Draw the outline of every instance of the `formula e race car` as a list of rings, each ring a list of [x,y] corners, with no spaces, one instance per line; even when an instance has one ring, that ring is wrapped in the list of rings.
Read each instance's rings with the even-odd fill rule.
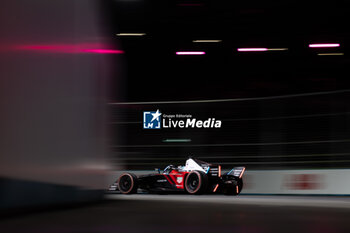
[[[158,173],[138,176],[132,173],[123,173],[119,178],[117,182],[110,186],[109,191],[115,191],[119,190],[122,194],[130,194],[137,193],[138,189],[151,193],[170,192],[178,191],[182,192],[186,192],[190,194],[215,193],[223,193],[229,195],[238,195],[241,191],[243,187],[243,182],[242,177],[245,171],[245,167],[235,167],[227,173],[222,174],[220,165],[216,165],[204,162],[190,157],[186,162],[185,166],[179,166],[169,165],[161,172],[158,168]]]

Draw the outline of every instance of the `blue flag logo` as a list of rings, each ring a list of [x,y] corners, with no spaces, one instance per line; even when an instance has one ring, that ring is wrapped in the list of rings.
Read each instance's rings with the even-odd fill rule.
[[[143,112],[143,128],[146,129],[160,129],[161,127],[161,114],[158,109],[156,112],[152,111],[147,111]]]

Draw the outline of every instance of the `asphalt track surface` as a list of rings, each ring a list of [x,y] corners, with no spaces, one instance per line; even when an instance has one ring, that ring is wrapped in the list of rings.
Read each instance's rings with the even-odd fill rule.
[[[113,233],[118,232],[128,233],[133,232],[177,232],[240,232],[250,233],[287,232],[308,232],[313,233],[350,232],[350,198],[346,197],[280,196],[243,196],[235,197],[216,195],[193,196],[185,195],[152,195],[144,194],[132,195],[108,194],[106,202],[90,205],[55,210],[35,212],[2,218],[0,222],[0,232],[39,232],[52,233],[80,232],[84,233],[101,232]]]

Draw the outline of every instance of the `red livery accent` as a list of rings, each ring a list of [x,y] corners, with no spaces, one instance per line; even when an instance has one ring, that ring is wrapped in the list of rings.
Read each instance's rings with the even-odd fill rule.
[[[168,181],[170,184],[173,184],[172,180],[167,176],[169,175],[163,175]]]

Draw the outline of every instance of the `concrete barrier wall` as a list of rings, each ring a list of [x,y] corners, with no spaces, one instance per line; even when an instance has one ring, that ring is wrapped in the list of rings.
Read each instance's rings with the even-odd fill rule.
[[[350,195],[350,169],[321,169],[319,170],[281,170],[259,171],[247,171],[244,177],[244,181],[245,185],[242,193],[249,194],[321,194],[325,195],[329,194],[336,195]]]

